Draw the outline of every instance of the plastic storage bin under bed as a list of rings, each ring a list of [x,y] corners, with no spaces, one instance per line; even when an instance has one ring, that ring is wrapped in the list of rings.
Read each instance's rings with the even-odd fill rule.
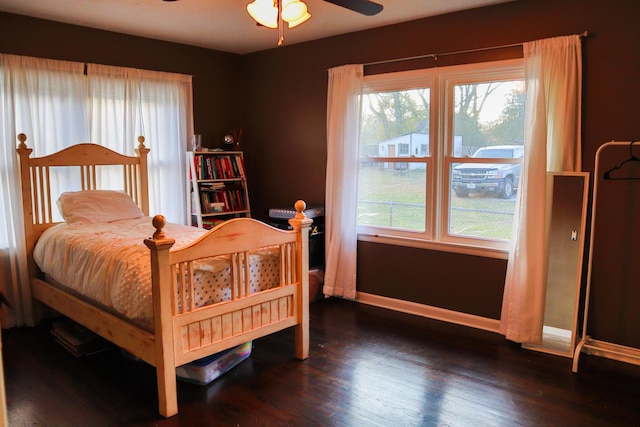
[[[179,380],[200,385],[207,385],[249,357],[252,349],[252,341],[248,342],[235,347],[207,357],[189,363],[176,368],[176,373]]]

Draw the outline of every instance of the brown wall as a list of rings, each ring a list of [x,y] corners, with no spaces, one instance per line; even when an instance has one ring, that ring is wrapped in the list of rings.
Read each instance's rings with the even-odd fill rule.
[[[584,42],[583,162],[585,170],[593,171],[595,150],[603,143],[612,139],[629,140],[640,137],[640,106],[637,101],[640,90],[640,38],[637,23],[640,17],[640,2],[629,0],[610,2],[599,0],[520,0],[515,2],[420,20],[247,55],[245,59],[246,85],[247,150],[251,169],[262,179],[258,185],[253,184],[252,206],[258,211],[299,198],[315,203],[323,203],[326,159],[326,104],[327,68],[350,63],[362,63],[434,53],[439,53],[510,44],[549,37],[589,32],[589,37]],[[358,290],[498,319],[500,315],[506,261],[360,242],[358,260]],[[607,281],[606,271],[626,249],[611,241],[605,258],[594,259],[594,270],[601,271],[593,288],[617,296],[610,304],[594,301],[598,324],[589,327],[603,338],[631,345],[640,345],[640,335],[634,325],[640,324],[640,312],[623,297],[636,294],[629,290],[639,288],[637,281]],[[436,64],[441,66],[458,62],[490,60],[522,54],[520,49],[440,58]],[[417,67],[414,62],[393,65],[397,69]],[[366,73],[381,72],[368,67]],[[604,241],[612,240],[602,233]]]
[[[629,140],[640,137],[640,106],[637,101],[640,90],[640,32],[637,25],[640,17],[640,3],[635,0],[519,0],[511,3],[456,13],[240,56],[4,14],[0,13],[0,52],[136,67],[194,74],[194,87],[196,132],[203,133],[205,146],[217,146],[220,138],[231,128],[244,127],[243,147],[246,157],[254,216],[262,218],[269,207],[287,205],[300,197],[313,204],[323,204],[326,160],[326,106],[327,70],[334,66],[518,43],[525,41],[590,31],[584,43],[583,161],[585,170],[593,171],[595,150],[603,143],[612,139]],[[358,255],[359,290],[492,318],[499,319],[506,261],[361,242]],[[594,260],[594,288],[603,293],[618,296],[597,306],[597,322],[590,327],[604,338],[640,347],[640,335],[634,325],[640,324],[633,302],[625,298],[639,284],[627,279],[639,276],[626,274],[614,283],[608,282],[606,271],[616,265],[616,259],[631,256],[632,244],[622,245],[600,229],[597,241],[608,249]],[[518,48],[464,56],[441,57],[436,65],[511,57],[522,54]],[[396,69],[435,65],[426,61],[420,64],[406,62],[394,65]],[[635,216],[635,207],[623,206],[628,215]],[[381,68],[367,67],[367,73],[381,72]]]

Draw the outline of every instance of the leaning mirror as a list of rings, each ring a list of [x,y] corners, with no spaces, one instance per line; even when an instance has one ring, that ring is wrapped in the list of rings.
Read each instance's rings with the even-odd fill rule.
[[[576,342],[578,309],[583,266],[589,181],[589,174],[585,172],[547,173],[548,196],[547,223],[549,234],[547,285],[542,344],[538,346],[528,345],[524,347],[555,354],[572,357]]]

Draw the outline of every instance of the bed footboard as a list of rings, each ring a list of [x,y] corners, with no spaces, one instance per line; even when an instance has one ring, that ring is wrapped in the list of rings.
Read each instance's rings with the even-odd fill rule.
[[[273,290],[265,291],[256,296],[223,304],[217,304],[192,313],[181,314],[174,316],[173,325],[173,335],[178,338],[175,343],[175,362],[178,366],[240,344],[298,324],[298,310],[295,302],[300,297],[296,285]],[[307,350],[302,358],[307,356]]]
[[[280,230],[250,218],[233,219],[216,226],[199,239],[183,248],[171,251],[174,241],[163,233],[165,222],[162,216],[153,217],[155,231],[153,238],[144,240],[151,252],[151,266],[154,312],[154,332],[156,343],[156,364],[160,412],[163,416],[168,417],[177,413],[176,377],[175,372],[176,367],[292,326],[296,326],[296,358],[307,359],[309,351],[309,324],[308,249],[309,227],[312,221],[304,216],[305,203],[299,200],[296,204],[297,215],[290,221],[293,231]],[[231,300],[197,308],[187,297],[194,294],[193,263],[201,259],[220,255],[229,255],[231,274]],[[280,272],[279,285],[271,289],[254,293],[250,292],[249,251],[274,246],[279,248]]]

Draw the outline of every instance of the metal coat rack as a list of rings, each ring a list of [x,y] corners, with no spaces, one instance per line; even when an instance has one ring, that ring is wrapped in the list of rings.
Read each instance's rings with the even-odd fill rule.
[[[592,268],[596,219],[598,194],[598,184],[601,176],[603,180],[640,180],[640,157],[636,156],[636,152],[640,153],[640,144],[635,141],[622,142],[618,141],[612,141],[599,146],[595,156],[595,163],[590,242],[583,322],[581,338],[574,352],[572,371],[577,373],[579,359],[582,353],[603,357],[637,365],[640,365],[640,349],[596,339],[590,336],[588,332],[588,318],[591,294]],[[617,165],[603,172],[600,171],[600,166],[601,155],[604,150],[613,146],[629,146],[629,155]],[[638,163],[638,168],[631,167],[632,163]]]

